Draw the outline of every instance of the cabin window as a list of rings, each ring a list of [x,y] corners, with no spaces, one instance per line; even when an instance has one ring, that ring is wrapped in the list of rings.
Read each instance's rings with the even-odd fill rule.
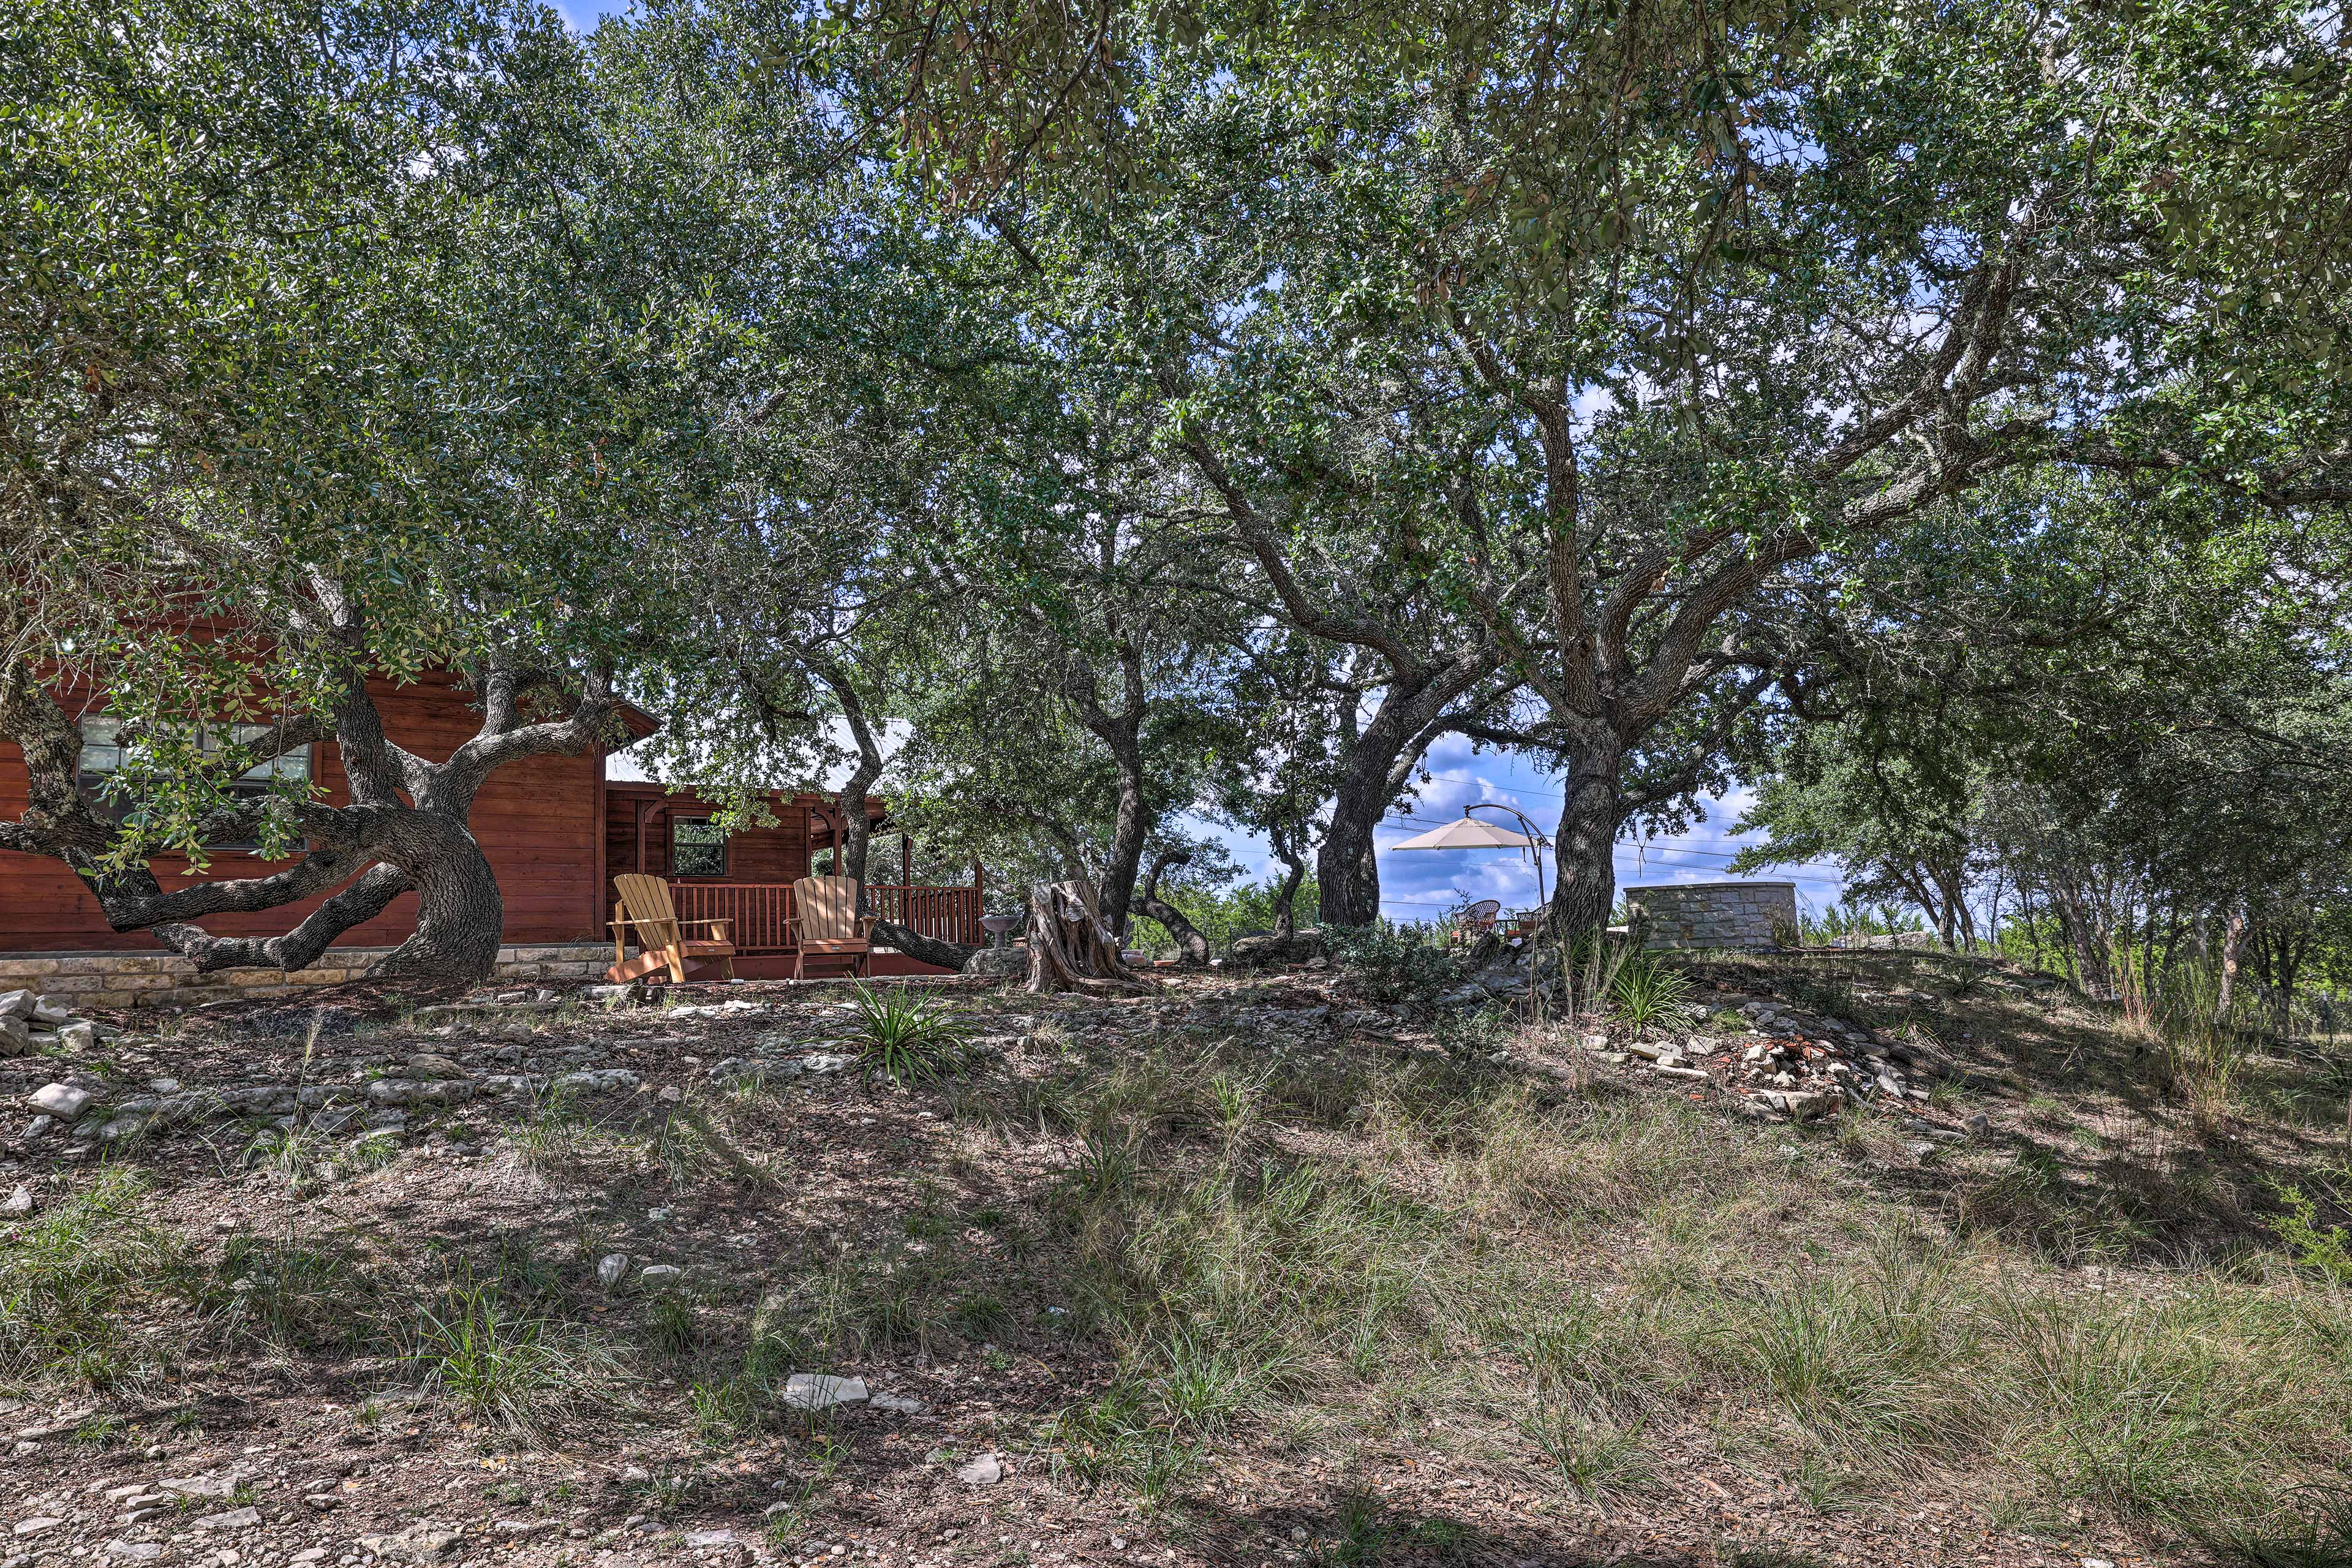
[[[110,787],[111,777],[123,768],[125,749],[121,721],[104,715],[89,715],[79,721],[82,742],[78,767],[80,782],[117,822],[134,816],[137,806],[124,793]],[[273,780],[308,781],[310,776],[310,748],[306,744],[247,770],[229,784],[226,793],[236,798],[257,798],[269,791]],[[207,752],[217,752],[226,743],[245,745],[265,739],[271,731],[271,726],[241,724],[226,727],[225,742],[220,733],[199,731],[199,746]],[[259,847],[255,839],[206,842],[208,849],[248,849]]]
[[[670,875],[679,878],[723,878],[727,873],[728,835],[713,817],[671,816]]]

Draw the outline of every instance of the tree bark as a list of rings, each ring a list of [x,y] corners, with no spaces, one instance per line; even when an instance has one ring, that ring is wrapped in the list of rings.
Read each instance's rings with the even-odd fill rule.
[[[846,671],[828,660],[815,665],[816,673],[833,692],[857,750],[858,761],[836,799],[841,838],[836,858],[836,873],[857,880],[860,912],[869,912],[866,887],[871,833],[867,792],[883,773],[884,761],[862,700]]]
[[[912,929],[887,921],[877,921],[872,933],[875,941],[893,948],[920,962],[960,972],[980,948],[926,935]]]
[[[494,972],[503,934],[503,905],[495,873],[468,827],[435,814],[421,812],[403,828],[400,843],[386,849],[386,858],[399,867],[420,895],[418,921],[411,935],[371,971],[375,976],[479,979]]]
[[[2242,905],[2232,902],[2226,914],[2221,948],[2214,1021],[2218,1027],[2228,1028],[2234,1005],[2236,981],[2240,965],[2241,945],[2245,927],[2245,912]]]
[[[30,777],[30,806],[17,822],[0,822],[0,847],[61,858],[79,874],[115,931],[145,929],[205,973],[236,965],[304,967],[343,932],[380,913],[404,890],[421,894],[418,927],[373,973],[473,982],[493,973],[502,938],[502,903],[493,872],[467,824],[478,790],[498,768],[522,757],[595,749],[605,739],[615,703],[601,670],[574,691],[566,719],[533,722],[521,716],[527,691],[556,683],[552,676],[495,658],[472,674],[483,713],[480,728],[444,763],[433,763],[389,741],[365,684],[370,652],[362,618],[333,583],[314,577],[315,616],[295,629],[346,671],[334,711],[280,723],[270,755],[331,735],[351,786],[351,805],[335,807],[308,797],[282,803],[310,844],[295,864],[267,877],[209,881],[166,892],[143,861],[119,870],[101,868],[126,829],[98,812],[79,785],[79,730],[19,662],[0,683],[0,733],[20,743]],[[213,914],[282,908],[349,882],[287,934],[265,939],[215,937],[194,922]]]
[[[1625,814],[1620,786],[1622,753],[1601,742],[1571,757],[1566,801],[1555,840],[1557,885],[1546,915],[1545,929],[1551,939],[1565,945],[1607,925],[1615,902],[1613,848]]]
[[[1113,748],[1119,776],[1118,798],[1113,835],[1106,862],[1103,917],[1116,939],[1126,940],[1130,906],[1149,829],[1139,747],[1131,741],[1124,746]]]
[[[1146,839],[1151,832],[1153,813],[1148,801],[1140,734],[1149,702],[1141,647],[1123,640],[1118,651],[1121,702],[1115,712],[1103,707],[1094,671],[1066,670],[1062,693],[1083,725],[1103,744],[1112,759],[1118,781],[1114,830],[1103,869],[1100,911],[1117,939],[1123,940]]]
[[[1186,852],[1166,852],[1155,858],[1147,874],[1135,906],[1141,913],[1163,925],[1178,941],[1181,964],[1187,968],[1206,969],[1210,959],[1210,943],[1181,911],[1160,896],[1159,885],[1165,869],[1188,863],[1191,858]]]
[[[1374,831],[1391,797],[1386,787],[1384,767],[1375,784],[1351,776],[1335,795],[1331,825],[1318,853],[1318,921],[1325,926],[1364,926],[1375,923],[1380,916],[1381,892]]]
[[[1318,853],[1318,919],[1323,925],[1364,926],[1379,921],[1381,899],[1374,830],[1437,737],[1474,722],[1475,715],[1452,710],[1454,704],[1494,670],[1496,660],[1483,646],[1458,653],[1451,661],[1400,678],[1386,689],[1371,719],[1354,738],[1345,773],[1334,795],[1331,825]]]
[[[1289,831],[1278,828],[1269,835],[1276,855],[1286,866],[1286,873],[1277,889],[1274,914],[1274,934],[1284,940],[1295,935],[1297,895],[1305,877],[1306,862]]]
[[[1055,883],[1034,883],[1029,890],[1027,939],[1031,962],[1027,989],[1034,993],[1077,991],[1092,994],[1148,991],[1152,987],[1125,965],[1116,940],[1103,918],[1094,889],[1081,879]]]

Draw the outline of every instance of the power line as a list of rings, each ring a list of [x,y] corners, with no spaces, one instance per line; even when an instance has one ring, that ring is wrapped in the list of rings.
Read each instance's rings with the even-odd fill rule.
[[[1742,852],[1708,851],[1682,846],[1639,842],[1616,847],[1615,852],[1621,854],[1669,856],[1679,855],[1729,861],[1738,858]],[[1843,878],[1847,869],[1834,863],[1776,860],[1764,863],[1775,868],[1783,867],[1834,872]],[[1391,814],[1384,816],[1383,821],[1397,823],[1440,823],[1453,820],[1412,816],[1409,814]]]
[[[1559,793],[1517,786],[1496,785],[1492,781],[1473,777],[1433,773],[1427,775],[1433,780],[1493,787],[1508,794],[1519,794],[1536,795],[1549,799],[1565,800],[1566,796]]]

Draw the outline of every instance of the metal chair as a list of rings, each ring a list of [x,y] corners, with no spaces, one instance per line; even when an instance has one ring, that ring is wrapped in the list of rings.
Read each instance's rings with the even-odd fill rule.
[[[1449,940],[1454,945],[1464,945],[1472,942],[1493,930],[1501,908],[1499,900],[1481,900],[1471,904],[1457,916]]]

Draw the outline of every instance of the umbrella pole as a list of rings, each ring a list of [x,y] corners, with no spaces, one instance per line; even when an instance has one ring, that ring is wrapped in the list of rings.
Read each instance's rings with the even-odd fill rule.
[[[1538,886],[1538,908],[1548,904],[1542,866],[1542,850],[1549,842],[1528,816],[1514,807],[1496,802],[1478,802],[1464,806],[1464,815],[1466,819],[1475,811],[1484,809],[1508,813],[1521,824],[1528,837],[1527,849],[1533,858]]]

